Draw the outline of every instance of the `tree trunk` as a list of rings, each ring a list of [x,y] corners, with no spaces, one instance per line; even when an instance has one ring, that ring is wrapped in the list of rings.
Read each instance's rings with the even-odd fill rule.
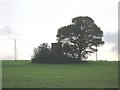
[[[81,46],[80,44],[79,47],[78,59],[80,63],[82,61],[81,56],[82,51]]]
[[[81,62],[82,61],[81,57],[81,53],[79,53],[78,56],[78,62]]]

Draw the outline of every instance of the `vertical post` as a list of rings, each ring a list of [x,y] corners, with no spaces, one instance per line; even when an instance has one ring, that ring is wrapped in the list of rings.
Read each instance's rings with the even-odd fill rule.
[[[16,49],[16,60],[18,60],[18,49]]]
[[[14,60],[16,60],[16,38],[14,41]]]

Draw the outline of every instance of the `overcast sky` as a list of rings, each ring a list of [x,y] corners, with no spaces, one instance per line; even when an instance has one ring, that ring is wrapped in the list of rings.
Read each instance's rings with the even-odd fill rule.
[[[87,16],[91,17],[104,33],[104,38],[105,44],[101,47],[99,49],[98,54],[98,58],[102,60],[117,60],[118,58],[118,50],[117,46],[118,36],[118,1],[120,0],[0,0],[0,59],[12,59],[14,54],[14,40],[16,37],[17,41],[18,57],[20,59],[30,59],[33,52],[34,47],[36,47],[40,44],[45,42],[51,43],[56,42],[56,37],[57,31],[61,26],[65,26],[72,23],[71,22],[72,18],[80,16]],[[92,56],[88,58],[94,60],[95,58],[95,54],[92,54]]]

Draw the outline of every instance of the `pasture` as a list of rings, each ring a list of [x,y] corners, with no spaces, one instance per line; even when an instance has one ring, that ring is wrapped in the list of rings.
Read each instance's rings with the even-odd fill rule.
[[[31,61],[21,61],[10,61],[4,60],[6,61],[2,61],[2,87],[5,88],[117,88],[118,86],[118,62],[109,61],[91,61],[87,63],[75,64],[32,64]]]

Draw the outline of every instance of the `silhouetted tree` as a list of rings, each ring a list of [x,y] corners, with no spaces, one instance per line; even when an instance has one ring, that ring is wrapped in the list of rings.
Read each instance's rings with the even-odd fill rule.
[[[49,58],[50,48],[47,43],[44,43],[42,44],[36,48],[35,47],[33,53],[34,51],[34,53],[32,57],[32,63],[44,63],[49,61]]]
[[[58,42],[62,42],[62,43],[64,54],[71,58],[77,59],[78,61],[79,62],[83,60],[83,59],[87,59],[89,54],[92,53],[96,52],[97,51],[96,46],[99,46],[104,44],[104,41],[102,39],[103,35],[103,31],[95,24],[93,19],[89,17],[85,16],[87,17],[77,17],[72,19],[72,24],[59,28],[56,37],[57,35],[57,38]]]

